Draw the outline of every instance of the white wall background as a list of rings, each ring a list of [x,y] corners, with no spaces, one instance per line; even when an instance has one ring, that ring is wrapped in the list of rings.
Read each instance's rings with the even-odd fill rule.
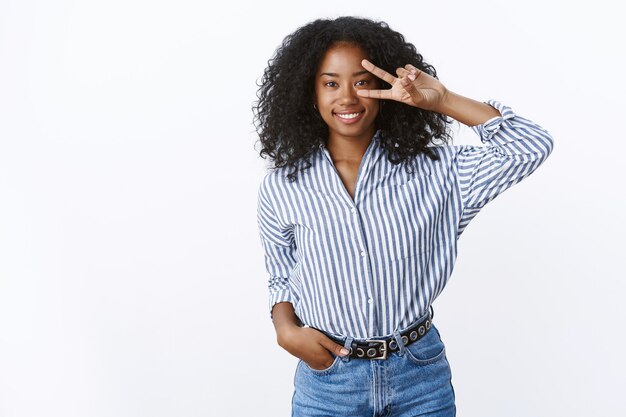
[[[417,46],[451,90],[482,101],[494,97],[547,128],[555,138],[554,154],[536,172],[485,207],[461,236],[456,268],[445,292],[435,301],[435,320],[447,347],[460,416],[618,416],[626,412],[623,396],[626,379],[624,236],[624,95],[624,28],[614,2],[528,1],[350,2],[322,1],[302,3],[110,0],[106,1],[0,1],[0,417],[201,416],[289,416],[296,359],[278,346],[267,308],[267,284],[256,221],[256,193],[266,162],[258,157],[251,108],[264,67],[285,35],[313,19],[350,14],[385,20]],[[457,143],[480,143],[470,130],[462,128]]]

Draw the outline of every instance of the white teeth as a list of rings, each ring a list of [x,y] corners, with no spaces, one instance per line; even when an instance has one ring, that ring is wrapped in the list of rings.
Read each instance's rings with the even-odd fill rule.
[[[339,117],[348,119],[352,119],[360,115],[362,113],[358,112],[360,113],[344,114],[340,114],[336,113]]]

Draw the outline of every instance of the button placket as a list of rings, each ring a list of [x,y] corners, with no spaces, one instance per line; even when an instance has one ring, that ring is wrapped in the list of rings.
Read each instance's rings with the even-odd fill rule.
[[[363,222],[359,215],[358,206],[359,202],[363,200],[364,196],[364,187],[366,183],[372,167],[377,159],[372,156],[374,153],[378,158],[382,153],[375,153],[377,150],[378,143],[373,143],[377,140],[375,137],[363,156],[357,174],[355,185],[354,198],[351,197],[343,183],[328,151],[325,146],[320,146],[325,156],[335,172],[334,180],[338,187],[342,198],[346,203],[347,208],[350,212],[351,223],[353,224],[355,233],[354,240],[356,249],[360,255],[362,270],[365,275],[363,278],[365,291],[367,299],[363,312],[366,316],[368,327],[367,331],[374,334],[378,328],[378,321],[373,303],[373,295],[376,291],[376,283],[374,279],[367,248],[367,240],[365,234]]]

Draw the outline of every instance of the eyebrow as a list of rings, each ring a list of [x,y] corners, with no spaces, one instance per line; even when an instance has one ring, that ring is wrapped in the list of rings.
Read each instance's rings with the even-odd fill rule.
[[[369,73],[369,71],[365,70],[361,70],[363,71],[359,71],[352,74],[353,77]],[[334,77],[338,77],[340,75],[336,73],[323,72],[325,73],[321,73],[320,76],[326,75]]]

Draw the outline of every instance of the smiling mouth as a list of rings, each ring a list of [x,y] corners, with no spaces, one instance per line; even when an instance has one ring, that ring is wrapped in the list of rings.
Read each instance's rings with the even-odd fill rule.
[[[333,112],[333,116],[337,118],[342,122],[348,124],[354,123],[361,119],[363,117],[364,111],[359,111],[361,112],[341,113],[337,113]]]

